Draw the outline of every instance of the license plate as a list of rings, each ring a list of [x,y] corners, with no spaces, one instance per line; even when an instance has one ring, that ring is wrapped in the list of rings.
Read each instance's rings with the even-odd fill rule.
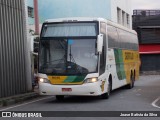
[[[62,88],[62,92],[71,92],[73,90],[70,88]]]

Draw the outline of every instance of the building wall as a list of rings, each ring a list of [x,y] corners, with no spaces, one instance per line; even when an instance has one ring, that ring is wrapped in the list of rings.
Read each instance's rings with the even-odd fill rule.
[[[125,24],[119,23],[129,28],[132,28],[132,23],[131,12],[132,14],[131,7],[131,1],[129,0],[38,0],[39,4],[39,11],[40,23],[44,22],[47,19],[61,18],[68,17],[101,17],[110,20],[114,22],[118,22],[117,19],[117,7],[120,8],[121,12],[124,11],[125,13]],[[33,6],[33,0],[28,0],[28,6],[34,7]],[[29,18],[29,22],[30,24],[34,24],[34,22],[33,18]],[[127,13],[129,16],[129,24],[127,24],[126,15]],[[122,19],[122,15],[121,13],[121,17]]]
[[[111,17],[111,9],[114,10],[116,10],[117,5],[120,5],[121,8],[122,6],[125,11],[131,11],[129,7],[128,9],[128,4],[130,4],[130,2],[128,2],[128,0],[91,0],[54,0],[45,0],[45,3],[44,0],[38,0],[39,4],[39,9],[41,20],[43,20],[43,21],[47,18],[54,18],[71,17],[103,17],[111,20],[114,15],[116,17],[114,13]],[[28,0],[28,4],[29,6],[33,6],[33,0]],[[112,3],[112,7],[111,5]],[[50,13],[52,14],[49,14]]]
[[[27,0],[27,6],[34,8],[33,0]],[[34,17],[32,18],[33,17],[28,17],[28,23],[32,25],[34,24]],[[33,14],[34,16],[34,11]],[[34,9],[33,8],[33,10],[34,10]]]
[[[116,22],[120,24],[121,24],[126,27],[131,28],[132,28],[132,13],[131,4],[131,0],[111,0],[111,17],[112,21]],[[121,19],[120,23],[118,21],[117,7],[120,8],[120,18],[121,16],[120,20]],[[125,16],[124,21],[124,25],[122,22],[122,11],[126,12],[125,13],[124,18]],[[127,15],[126,17],[127,13],[129,16],[129,24],[127,24]]]
[[[27,92],[26,66],[25,63],[26,63],[25,59],[26,47],[25,48],[26,40],[25,20],[24,16],[25,12],[24,8],[24,0],[0,0],[0,98],[14,95],[22,93]]]
[[[47,0],[46,5],[47,8],[48,6],[49,11],[52,11],[52,15],[51,13],[48,17],[53,18],[70,17],[98,17],[111,18],[110,11],[110,0],[101,0],[97,2],[97,0],[67,0],[69,1],[63,0]],[[49,13],[45,12],[43,7],[44,5],[40,2],[43,0],[39,1],[40,5],[40,10],[43,9],[42,11],[44,14],[48,14]],[[53,5],[53,7],[49,7],[49,5]]]
[[[133,29],[137,31],[139,40],[139,48],[141,59],[141,70],[142,72],[147,71],[160,71],[160,26],[160,10],[134,10],[133,13]]]
[[[68,17],[101,17],[112,20],[111,19],[111,11],[110,0],[99,0],[101,1],[93,0],[58,0],[38,0],[39,4],[39,11],[40,21],[41,23],[45,21],[47,19],[61,18]],[[33,0],[28,0],[28,5],[31,5],[32,7]],[[32,21],[31,23],[33,23]]]

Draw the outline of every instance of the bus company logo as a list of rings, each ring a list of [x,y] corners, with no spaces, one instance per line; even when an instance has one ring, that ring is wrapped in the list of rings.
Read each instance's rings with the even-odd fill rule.
[[[2,117],[11,117],[11,112],[2,112]]]

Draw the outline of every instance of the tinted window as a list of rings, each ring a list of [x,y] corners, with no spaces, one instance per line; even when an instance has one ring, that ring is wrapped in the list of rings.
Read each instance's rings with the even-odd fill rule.
[[[57,24],[48,24],[44,25],[43,30],[42,37],[70,37],[85,36],[96,36],[97,34],[97,23],[61,23]]]
[[[107,28],[108,32],[107,30],[108,34],[108,47],[111,48],[116,48],[127,49],[138,50],[138,40],[136,35],[127,31],[121,29],[108,25]]]
[[[112,26],[108,25],[107,27],[108,39],[108,46],[109,48],[116,47],[120,47],[119,44],[120,41],[118,40],[118,36],[116,28]]]

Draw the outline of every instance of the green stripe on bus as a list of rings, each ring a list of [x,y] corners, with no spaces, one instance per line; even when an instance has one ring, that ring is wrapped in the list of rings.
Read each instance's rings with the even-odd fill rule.
[[[67,79],[64,80],[64,83],[73,83],[82,82],[84,80],[85,76],[68,76]]]
[[[118,49],[114,49],[115,58],[116,66],[117,75],[119,80],[122,80],[126,78],[124,67],[123,55],[122,50]]]

